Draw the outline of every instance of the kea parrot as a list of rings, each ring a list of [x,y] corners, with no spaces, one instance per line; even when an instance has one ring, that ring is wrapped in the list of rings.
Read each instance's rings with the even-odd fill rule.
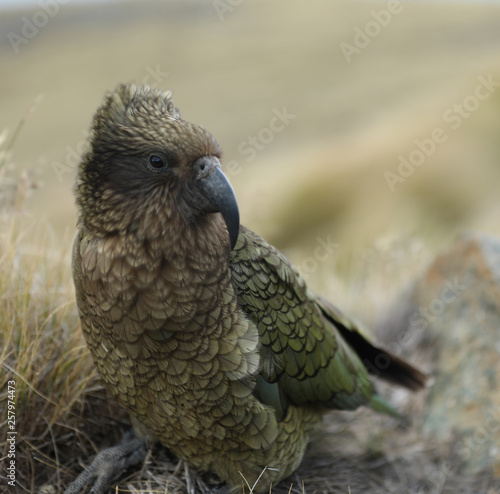
[[[255,233],[241,225],[234,191],[221,168],[221,150],[215,138],[201,126],[183,120],[169,93],[151,87],[126,84],[108,93],[93,119],[88,148],[79,166],[75,189],[79,228],[73,249],[73,275],[82,330],[97,369],[109,393],[129,412],[134,430],[121,443],[98,454],[93,463],[66,489],[68,494],[81,492],[90,485],[95,493],[104,492],[110,482],[128,466],[143,460],[147,445],[159,442],[195,469],[214,473],[224,482],[227,492],[238,492],[244,480],[256,493],[265,491],[296,470],[304,455],[309,435],[327,409],[353,410],[363,405],[396,416],[397,412],[377,394],[368,372],[416,391],[426,385],[427,375],[373,345],[361,330],[328,301],[314,294],[287,258]]]

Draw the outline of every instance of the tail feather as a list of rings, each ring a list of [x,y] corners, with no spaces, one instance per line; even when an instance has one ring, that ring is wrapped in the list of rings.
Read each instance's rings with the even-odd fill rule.
[[[379,395],[375,393],[372,397],[368,405],[371,408],[375,411],[391,416],[397,419],[402,425],[407,427],[411,425],[410,419],[400,413],[387,402]]]
[[[343,327],[340,327],[340,332],[345,339],[354,349],[357,353],[370,374],[407,388],[413,391],[417,391],[424,388],[430,384],[430,376],[420,371],[409,363],[385,350],[379,348],[373,345],[369,342],[360,334]]]
[[[355,324],[352,320],[343,315],[342,312],[325,299],[321,297],[316,297],[316,301],[324,315],[337,329],[345,341],[354,349],[369,372],[373,375],[415,391],[419,390],[431,384],[430,376],[420,371],[407,362],[385,350],[378,348],[372,344],[364,333],[359,324]]]

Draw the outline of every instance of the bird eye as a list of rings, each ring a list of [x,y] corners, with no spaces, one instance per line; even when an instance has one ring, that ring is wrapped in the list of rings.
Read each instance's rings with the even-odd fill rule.
[[[147,161],[150,167],[155,170],[161,170],[167,167],[167,160],[165,156],[158,154],[152,154],[148,157]]]

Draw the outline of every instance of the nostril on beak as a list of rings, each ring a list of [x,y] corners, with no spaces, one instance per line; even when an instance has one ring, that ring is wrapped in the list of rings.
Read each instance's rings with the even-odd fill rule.
[[[220,168],[220,162],[218,158],[214,156],[203,156],[195,161],[194,166],[194,170],[196,174],[197,179],[202,180],[211,176],[214,172],[216,168]]]

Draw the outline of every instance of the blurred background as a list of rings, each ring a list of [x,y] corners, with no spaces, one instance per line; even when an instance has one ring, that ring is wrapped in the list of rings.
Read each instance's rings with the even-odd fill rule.
[[[41,230],[50,247],[68,256],[75,231],[76,216],[72,191],[79,156],[85,148],[86,130],[105,92],[120,83],[133,81],[171,90],[184,119],[203,125],[217,138],[224,152],[224,166],[239,198],[242,222],[289,255],[317,291],[322,291],[370,319],[372,309],[362,307],[357,298],[368,282],[375,307],[416,273],[419,267],[463,230],[477,229],[500,234],[500,7],[497,2],[369,2],[280,0],[275,2],[235,0],[103,1],[33,1],[0,2],[0,131],[5,149],[22,121],[11,155],[14,176],[28,171],[38,188],[32,191],[18,222],[25,231],[26,246],[36,248]]]

